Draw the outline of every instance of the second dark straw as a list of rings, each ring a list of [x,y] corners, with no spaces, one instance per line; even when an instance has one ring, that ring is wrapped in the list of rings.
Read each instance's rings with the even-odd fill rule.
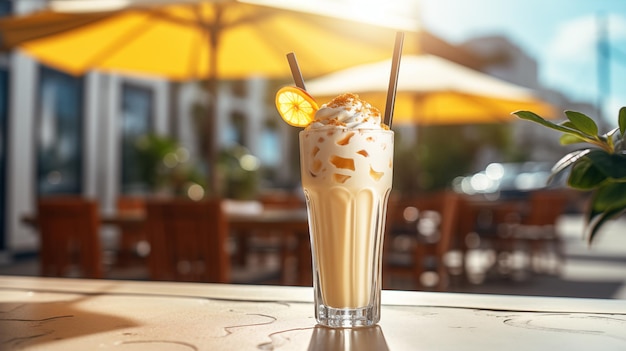
[[[392,60],[391,72],[389,84],[387,93],[387,97],[383,122],[391,128],[396,93],[400,62],[404,37],[404,32],[398,32],[396,36],[395,44],[394,49]]]

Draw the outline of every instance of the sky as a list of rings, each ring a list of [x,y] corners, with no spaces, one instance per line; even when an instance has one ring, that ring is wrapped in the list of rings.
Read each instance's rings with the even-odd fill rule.
[[[597,58],[598,18],[604,18],[607,24],[607,39],[611,49],[608,57],[610,76],[610,84],[603,108],[605,112],[604,116],[607,121],[615,123],[619,107],[626,106],[626,0],[425,0],[421,0],[420,14],[424,27],[440,37],[452,43],[460,43],[470,38],[496,34],[504,35],[538,62],[539,80],[542,85],[560,91],[574,101],[597,103],[600,99],[598,80]]]

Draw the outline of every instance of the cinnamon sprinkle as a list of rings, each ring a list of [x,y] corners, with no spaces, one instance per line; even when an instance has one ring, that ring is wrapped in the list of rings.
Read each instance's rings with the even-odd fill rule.
[[[346,111],[351,109],[350,105],[360,105],[356,112],[364,113],[370,116],[380,118],[381,114],[379,110],[375,107],[370,105],[367,101],[361,100],[357,94],[349,93],[345,93],[336,97],[325,105],[328,107],[333,108],[338,108],[343,106]]]

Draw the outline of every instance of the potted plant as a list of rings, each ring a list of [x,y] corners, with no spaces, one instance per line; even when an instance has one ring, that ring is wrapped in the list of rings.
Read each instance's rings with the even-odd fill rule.
[[[626,142],[624,138],[626,130],[626,107],[622,107],[618,114],[618,126],[606,133],[601,134],[597,125],[593,119],[582,113],[574,111],[564,111],[567,119],[560,123],[553,123],[530,111],[517,111],[512,114],[522,119],[531,121],[562,133],[560,139],[561,145],[584,144],[584,147],[565,155],[552,167],[552,175],[549,182],[558,174],[569,169],[570,172],[567,179],[567,185],[574,189],[593,192],[586,213],[586,223],[585,234],[590,245],[601,226],[608,221],[626,212]]]
[[[135,142],[134,147],[138,157],[136,161],[138,166],[140,177],[147,185],[152,192],[160,193],[158,192],[179,196],[188,196],[187,192],[189,185],[196,184],[205,186],[203,177],[194,164],[190,161],[186,150],[180,146],[176,140],[170,137],[156,134],[146,134]]]

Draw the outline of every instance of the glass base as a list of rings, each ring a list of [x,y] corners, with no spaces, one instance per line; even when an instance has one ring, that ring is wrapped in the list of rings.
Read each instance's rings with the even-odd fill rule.
[[[380,321],[380,315],[375,307],[351,308],[334,308],[322,305],[319,305],[317,311],[316,319],[319,324],[322,325],[335,328],[342,328],[365,327],[374,325]]]

